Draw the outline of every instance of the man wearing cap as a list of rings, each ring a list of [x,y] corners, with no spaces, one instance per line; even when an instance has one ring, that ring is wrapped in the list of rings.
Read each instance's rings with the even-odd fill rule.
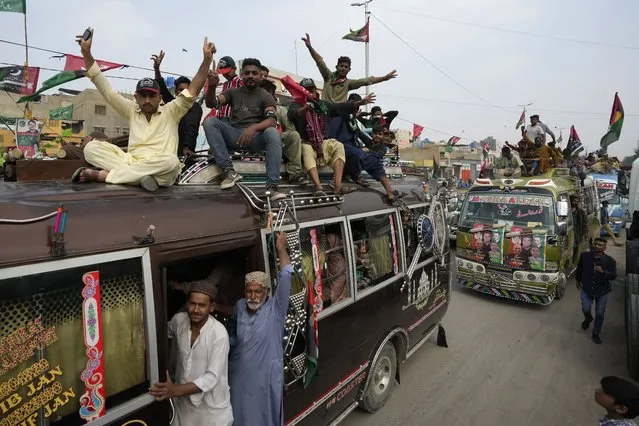
[[[355,90],[361,87],[371,85],[390,80],[397,77],[397,73],[395,69],[382,77],[370,77],[359,79],[349,79],[347,76],[351,69],[351,62],[350,58],[343,56],[338,59],[335,73],[330,70],[319,53],[312,47],[308,32],[302,39],[308,49],[318,68],[323,78],[324,82],[322,96],[324,100],[332,102],[346,102],[349,90]]]
[[[222,75],[226,80],[222,86],[222,93],[230,89],[243,86],[243,80],[236,72],[236,65],[234,59],[229,56],[224,56],[218,61],[217,74]],[[219,109],[214,109],[205,117],[205,121],[210,117],[217,117],[221,119],[230,119],[232,112],[232,107],[229,103],[224,105],[221,105]],[[211,78],[213,73],[210,72],[207,87],[210,87]],[[214,79],[216,85],[219,80],[219,76],[217,79]],[[214,86],[213,94],[215,94],[215,88]]]
[[[230,393],[228,379],[229,336],[224,326],[211,315],[215,306],[216,289],[209,281],[199,281],[192,283],[187,304],[187,312],[177,312],[168,324],[168,337],[172,345],[177,345],[178,356],[174,383],[167,370],[166,382],[155,383],[148,392],[158,400],[172,399],[175,405],[176,417],[174,425],[183,426],[201,425],[220,426],[233,426],[233,413],[230,402]]]
[[[215,46],[205,38],[203,49],[203,59],[199,69],[188,89],[181,92],[176,99],[160,107],[161,98],[159,84],[154,79],[146,78],[139,81],[136,87],[135,101],[127,99],[113,89],[101,72],[91,53],[93,29],[90,37],[86,40],[81,36],[76,37],[83,55],[88,76],[105,99],[117,112],[129,121],[130,132],[127,152],[114,145],[104,141],[92,140],[84,147],[84,154],[87,162],[101,170],[80,167],[71,178],[74,182],[103,182],[115,184],[139,185],[149,191],[155,191],[160,186],[170,186],[175,182],[183,166],[176,155],[179,140],[178,131],[178,123],[191,107],[203,86],[215,52]]]
[[[223,170],[224,178],[220,185],[220,189],[230,189],[243,178],[234,169],[229,153],[241,148],[260,153],[266,151],[266,187],[272,201],[282,200],[286,196],[278,190],[282,157],[282,139],[276,127],[277,123],[275,110],[276,101],[267,91],[260,87],[260,60],[253,58],[246,58],[242,64],[242,73],[244,84],[240,87],[232,88],[217,95],[211,89],[207,92],[205,100],[207,107],[219,109],[225,105],[232,105],[232,114],[229,121],[214,117],[207,118],[203,125],[207,140],[214,154],[216,164]],[[220,78],[214,74],[209,76],[209,86],[215,87]]]
[[[260,271],[251,272],[245,276],[245,297],[237,302],[230,332],[231,346],[229,361],[229,381],[231,389],[231,403],[236,426],[276,426],[283,425],[283,333],[289,302],[293,269],[286,247],[286,235],[279,232],[276,237],[276,247],[280,270],[278,274],[277,285],[272,296],[268,295],[271,286],[265,273]]]
[[[195,101],[179,123],[178,130],[178,146],[177,155],[188,157],[195,156],[195,153],[199,131],[200,123],[203,113],[201,105]],[[153,65],[155,73],[155,79],[159,86],[163,102],[167,104],[175,99],[169,90],[164,79],[161,74],[160,67],[165,54],[162,50],[158,55],[152,55]],[[182,91],[188,88],[191,83],[190,79],[184,76],[180,76],[175,81],[175,96],[179,96]]]
[[[328,120],[335,117],[344,117],[356,111],[359,106],[375,102],[374,94],[356,102],[348,102],[336,103],[320,100],[318,96],[316,86],[313,80],[305,77],[299,84],[312,94],[317,100],[303,104],[294,101],[289,107],[288,116],[294,124],[302,139],[302,162],[315,186],[314,196],[325,196],[319,177],[318,167],[329,166],[334,170],[334,189],[337,194],[342,193],[342,180],[346,158],[344,147],[337,139],[328,139]]]

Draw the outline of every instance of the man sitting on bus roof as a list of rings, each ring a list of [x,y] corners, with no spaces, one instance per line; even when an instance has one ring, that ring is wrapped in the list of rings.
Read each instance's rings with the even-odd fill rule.
[[[222,426],[233,426],[233,411],[230,404],[228,377],[229,336],[224,326],[211,315],[215,307],[216,289],[209,281],[200,281],[192,283],[187,304],[187,312],[179,312],[173,316],[168,325],[168,335],[172,346],[176,344],[178,356],[174,384],[167,370],[167,382],[155,383],[148,392],[158,400],[172,399],[175,404],[177,426],[201,425]]]
[[[231,104],[232,108],[230,122],[213,117],[206,118],[203,125],[207,140],[214,154],[216,164],[224,171],[224,179],[220,185],[220,189],[230,189],[243,177],[235,171],[228,151],[247,148],[254,152],[261,153],[266,150],[266,189],[271,192],[270,198],[274,201],[285,198],[284,194],[278,191],[282,158],[282,139],[276,127],[275,99],[259,85],[261,81],[260,60],[253,58],[247,58],[242,63],[243,86],[229,89],[216,96],[214,89],[206,93],[206,107],[219,109],[223,105]],[[216,87],[219,82],[219,74],[211,73],[208,80],[209,87]]]
[[[230,339],[231,347],[229,359],[229,380],[231,391],[231,403],[235,420],[234,426],[283,426],[283,370],[283,332],[287,314],[293,274],[293,269],[286,247],[286,234],[278,233],[275,237],[280,270],[273,295],[269,297],[270,284],[267,275],[260,271],[251,272],[245,276],[245,297],[237,302],[231,326]]]
[[[502,169],[504,176],[514,176],[518,169],[521,170],[521,174],[525,176],[526,174],[526,169],[522,161],[517,157],[512,155],[511,149],[507,146],[503,146],[501,152],[501,156],[493,161],[493,170]]]
[[[155,191],[160,186],[169,186],[174,184],[183,166],[176,155],[178,144],[178,124],[182,118],[190,109],[203,86],[215,52],[214,44],[205,39],[203,49],[203,60],[196,75],[188,88],[180,93],[175,100],[160,107],[161,98],[159,85],[155,80],[148,78],[141,79],[136,86],[135,101],[129,100],[114,90],[103,75],[91,52],[93,33],[91,29],[91,35],[86,40],[81,36],[77,37],[83,55],[88,76],[105,99],[117,112],[129,121],[130,134],[127,152],[108,142],[95,140],[90,141],[84,148],[84,155],[88,163],[101,169],[79,168],[72,177],[72,181],[81,182],[102,182],[117,184],[139,185],[149,191]]]

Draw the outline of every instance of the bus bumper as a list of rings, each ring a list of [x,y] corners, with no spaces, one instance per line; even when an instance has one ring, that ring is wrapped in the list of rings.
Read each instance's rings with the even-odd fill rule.
[[[559,278],[559,274],[555,272],[542,272],[524,271],[506,272],[486,269],[484,265],[467,260],[457,259],[457,277],[459,285],[485,294],[534,304],[549,305],[555,298],[555,287]]]

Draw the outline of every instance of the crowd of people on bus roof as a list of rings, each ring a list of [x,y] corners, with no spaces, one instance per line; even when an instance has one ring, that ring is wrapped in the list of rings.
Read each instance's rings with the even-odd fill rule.
[[[269,70],[256,58],[244,58],[239,71],[233,57],[225,56],[220,59],[215,70],[210,70],[216,46],[207,41],[203,48],[204,58],[195,78],[179,77],[175,82],[175,95],[171,94],[161,74],[164,51],[152,57],[156,77],[141,79],[136,86],[135,102],[125,98],[112,89],[94,62],[91,52],[93,35],[87,40],[77,38],[88,70],[87,75],[112,107],[131,122],[127,152],[99,138],[94,138],[80,148],[85,159],[92,167],[79,168],[71,179],[76,182],[98,182],[138,185],[149,191],[174,184],[183,166],[178,157],[192,158],[195,154],[199,125],[203,114],[202,107],[194,100],[204,88],[206,106],[212,110],[203,120],[202,125],[215,163],[223,172],[220,189],[229,189],[244,178],[234,168],[231,156],[234,152],[248,151],[260,154],[265,152],[266,186],[272,200],[276,201],[285,197],[279,188],[281,166],[284,161],[289,184],[304,186],[311,180],[316,196],[326,195],[319,178],[318,167],[329,166],[334,170],[333,189],[336,194],[344,194],[357,188],[343,185],[344,176],[360,186],[369,186],[361,173],[365,171],[384,186],[389,204],[404,194],[393,190],[383,167],[383,158],[389,152],[398,152],[394,134],[389,128],[398,111],[384,111],[377,105],[370,114],[360,111],[360,107],[376,102],[374,93],[363,97],[349,91],[390,80],[398,76],[395,70],[381,77],[350,79],[351,59],[344,56],[338,58],[335,71],[331,71],[312,44],[307,33],[303,40],[316,64],[323,79],[321,99],[317,86],[311,78],[305,78],[298,84],[312,95],[303,100],[297,98],[288,108],[278,103],[273,82],[268,79]],[[216,90],[220,82],[220,74],[225,78],[220,93]]]

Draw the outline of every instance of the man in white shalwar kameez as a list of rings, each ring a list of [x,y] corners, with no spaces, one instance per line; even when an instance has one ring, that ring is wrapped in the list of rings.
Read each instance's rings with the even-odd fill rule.
[[[190,289],[187,312],[179,312],[170,320],[168,328],[168,336],[172,341],[172,345],[177,345],[177,363],[174,384],[167,370],[167,382],[154,384],[148,392],[159,400],[171,398],[175,404],[176,416],[174,426],[232,426],[234,421],[230,400],[230,391],[228,383],[228,369],[229,337],[225,327],[209,314],[213,312],[216,289],[209,281],[199,281],[193,283]]]
[[[110,106],[129,122],[129,140],[127,152],[106,141],[93,140],[84,147],[84,154],[87,162],[98,169],[79,168],[72,177],[73,182],[96,182],[116,184],[139,185],[149,191],[155,191],[160,186],[169,186],[174,184],[183,166],[176,155],[178,143],[178,125],[183,116],[188,112],[205,83],[215,50],[214,44],[205,39],[203,49],[203,60],[196,75],[187,89],[182,91],[174,100],[162,106],[159,86],[155,80],[148,78],[140,80],[136,86],[135,101],[125,98],[111,87],[91,53],[93,29],[87,40],[80,36],[76,39],[80,45],[88,76]]]

